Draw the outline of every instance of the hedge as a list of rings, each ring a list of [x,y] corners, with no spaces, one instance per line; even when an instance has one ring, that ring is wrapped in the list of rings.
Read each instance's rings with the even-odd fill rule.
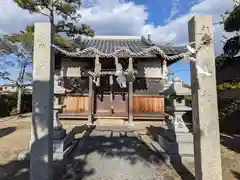
[[[12,115],[13,112],[16,111],[17,103],[17,94],[15,93],[11,93],[13,94],[4,94],[0,95],[0,117],[4,117]],[[22,112],[20,113],[25,113],[33,111],[32,110],[32,95],[30,94],[24,94],[22,97]]]

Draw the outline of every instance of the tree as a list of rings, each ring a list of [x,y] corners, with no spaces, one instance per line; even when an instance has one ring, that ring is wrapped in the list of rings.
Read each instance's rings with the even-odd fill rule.
[[[236,35],[233,37],[227,40],[225,44],[223,49],[225,54],[226,54],[232,57],[236,55],[239,52],[240,48],[240,37],[238,31],[239,33],[240,27],[239,23],[240,21],[240,2],[235,0],[234,2],[235,2],[233,9],[231,12],[226,12],[223,19],[224,28],[226,32],[236,32]]]
[[[39,13],[47,17],[52,24],[55,24],[56,16],[62,18],[63,20],[57,22],[56,27],[56,32],[66,32],[68,36],[73,36],[76,34],[84,34],[90,36],[94,36],[94,31],[88,25],[84,24],[77,26],[73,25],[79,20],[80,16],[79,10],[81,6],[81,0],[14,0],[15,3],[20,7],[27,10],[31,13]]]
[[[17,86],[17,105],[16,112],[17,114],[21,113],[21,106],[22,94],[24,89],[23,88],[27,80],[31,82],[32,77],[31,72],[27,72],[27,67],[29,67],[32,63],[32,45],[33,33],[33,29],[31,26],[27,26],[25,30],[26,31],[22,31],[19,33],[15,33],[10,35],[6,35],[1,39],[2,51],[3,49],[1,56],[2,54],[3,59],[0,64],[1,66],[0,78],[9,81]],[[11,67],[17,69],[17,77],[15,80],[12,76],[12,74],[9,69]],[[10,59],[6,57],[9,55],[13,55],[14,56],[14,60],[7,60]]]
[[[216,68],[217,72],[221,71],[226,66],[232,66],[231,62],[236,61],[237,57],[234,57],[239,53],[240,49],[240,38],[239,34],[240,26],[239,24],[240,20],[240,2],[236,1],[232,11],[231,12],[227,12],[222,15],[223,19],[224,20],[220,23],[224,25],[225,32],[232,32],[236,31],[236,35],[235,36],[228,39],[225,43],[223,49],[224,53],[217,57],[216,58]],[[236,101],[236,99],[233,99],[222,104],[226,105],[219,109],[219,113],[220,119],[224,119],[228,117],[239,109],[239,105]],[[225,91],[232,89],[239,88],[240,86],[239,77],[235,77],[235,78],[221,84],[218,84],[217,87],[218,92]],[[218,102],[221,104],[221,101]],[[221,107],[221,105],[218,106]]]
[[[228,32],[239,31],[240,29],[239,21],[240,19],[240,2],[239,2],[235,0],[235,3],[232,11],[230,12],[225,13],[227,16],[227,18],[224,18],[223,24],[224,22],[224,28],[226,32]]]
[[[94,32],[88,25],[84,24],[77,26],[75,25],[80,17],[80,15],[78,11],[81,5],[81,0],[13,0],[18,6],[32,13],[38,13],[43,15],[47,17],[50,23],[55,26],[54,43],[62,47],[66,48],[71,49],[75,48],[75,41],[66,39],[62,37],[57,33],[62,32],[66,32],[67,36],[74,37],[75,35],[84,34],[90,36],[94,36]],[[28,25],[25,30],[5,36],[2,39],[1,45],[3,50],[4,50],[3,55],[14,54],[16,57],[16,62],[3,61],[1,65],[3,67],[0,73],[0,78],[10,81],[16,84],[18,88],[18,94],[17,113],[21,113],[21,100],[24,82],[25,79],[31,77],[31,73],[26,71],[27,67],[32,64],[33,35],[34,31],[34,25]],[[12,79],[10,73],[6,69],[10,66],[19,68],[18,77],[16,80]],[[63,20],[58,20],[56,24],[55,22],[56,17],[60,18]],[[14,43],[11,45],[7,42]]]

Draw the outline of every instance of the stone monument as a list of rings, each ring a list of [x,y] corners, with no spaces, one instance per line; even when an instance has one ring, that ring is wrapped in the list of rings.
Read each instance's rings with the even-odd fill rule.
[[[52,83],[54,78],[54,51],[51,46],[52,42],[53,26],[49,23],[35,23],[34,37],[33,66],[33,82],[32,105],[32,116],[31,139],[30,146],[31,150],[30,157],[30,180],[48,180],[53,178],[53,151],[52,153],[53,145],[53,100],[54,84]]]
[[[161,147],[162,147],[169,157],[170,161],[175,160],[188,160],[193,161],[194,159],[193,141],[193,137],[192,133],[191,133],[183,120],[183,115],[188,112],[192,110],[192,108],[187,106],[185,100],[182,96],[191,95],[191,90],[189,86],[183,84],[183,82],[178,78],[176,78],[173,82],[171,86],[166,90],[164,92],[165,95],[169,95],[171,100],[170,106],[166,107],[166,111],[170,114],[170,117],[168,121],[167,120],[167,125],[168,129],[167,129],[160,134],[158,136],[158,142]]]

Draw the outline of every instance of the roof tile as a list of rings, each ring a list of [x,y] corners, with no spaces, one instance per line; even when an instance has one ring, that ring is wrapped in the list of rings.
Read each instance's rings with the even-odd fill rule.
[[[145,48],[149,48],[155,44],[147,42],[143,41],[145,39],[140,37],[139,39],[128,37],[129,38],[124,37],[124,35],[122,39],[108,36],[112,38],[103,38],[97,39],[99,38],[84,39],[82,40],[82,44],[83,44],[85,48],[92,47],[93,47],[104,53],[112,53],[121,48],[125,47],[129,49],[133,52],[136,53],[143,51]],[[166,54],[172,55],[177,54],[181,52],[185,52],[186,50],[182,47],[174,47],[175,51],[170,46],[158,45]],[[149,52],[148,54],[147,52],[142,56],[149,57],[155,57],[157,56],[153,53]],[[82,55],[84,57],[93,57],[95,53],[89,52]],[[129,55],[126,53],[121,53],[117,55],[120,57],[125,57]]]

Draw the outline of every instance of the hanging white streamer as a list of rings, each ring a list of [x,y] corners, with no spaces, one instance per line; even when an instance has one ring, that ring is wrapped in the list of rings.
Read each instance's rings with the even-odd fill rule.
[[[126,78],[124,74],[124,72],[122,66],[119,62],[117,57],[115,57],[115,62],[116,70],[115,75],[117,76],[116,81],[117,79],[117,82],[121,88],[125,88],[127,87],[126,82]]]
[[[212,76],[212,73],[209,72],[200,66],[197,61],[196,58],[195,58],[191,56],[186,56],[185,59],[186,61],[187,59],[191,61],[195,64],[197,71],[198,74],[209,76]],[[186,46],[189,52],[193,54],[197,53],[195,52],[197,51],[188,45]]]

